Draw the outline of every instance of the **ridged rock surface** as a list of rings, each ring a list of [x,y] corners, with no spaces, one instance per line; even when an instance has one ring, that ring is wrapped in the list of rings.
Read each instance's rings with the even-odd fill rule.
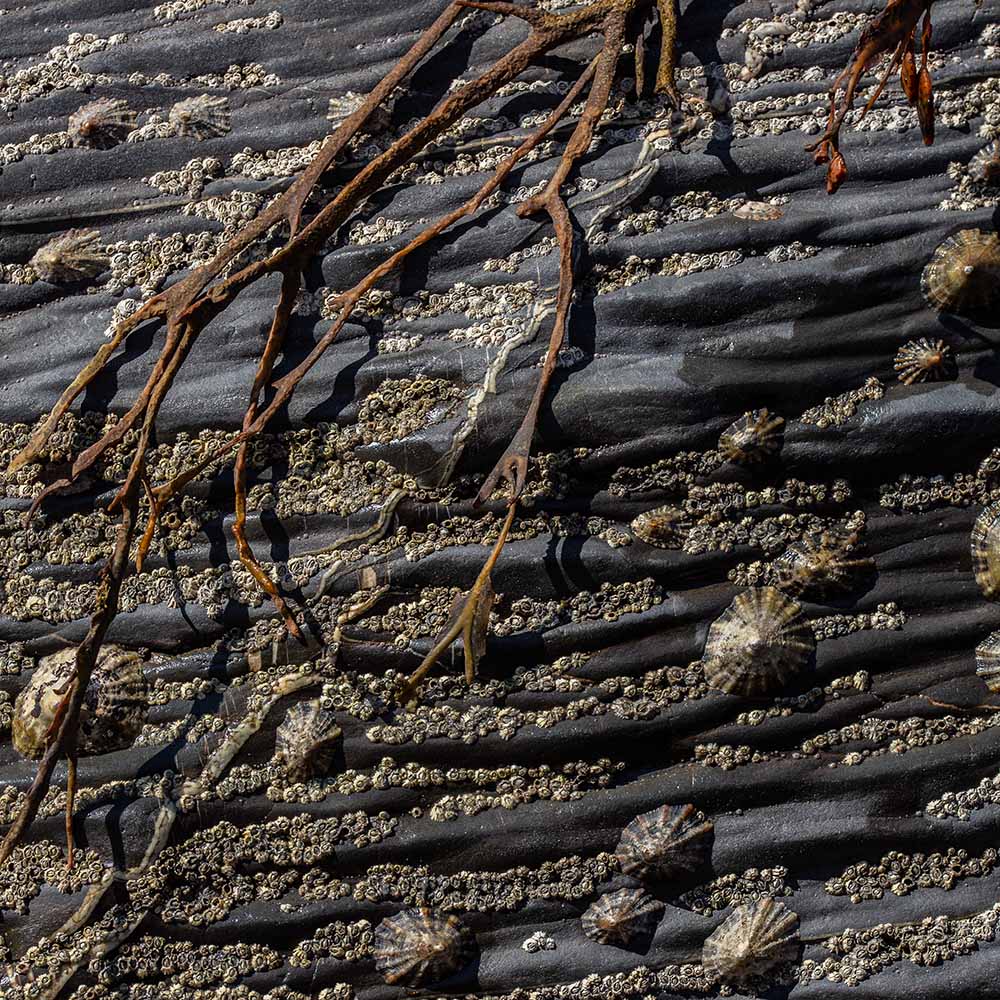
[[[936,314],[922,300],[919,275],[938,243],[962,228],[996,229],[1000,194],[962,183],[962,171],[1000,122],[1000,3],[938,0],[933,9],[938,138],[928,149],[895,81],[862,128],[843,133],[850,178],[832,199],[804,146],[824,116],[825,96],[877,2],[813,2],[794,36],[777,36],[755,80],[739,80],[756,24],[789,20],[793,3],[692,1],[680,16],[682,88],[708,97],[718,117],[680,144],[642,137],[665,108],[618,102],[568,191],[583,255],[568,344],[540,421],[528,497],[492,580],[499,598],[477,688],[465,689],[459,649],[432,674],[415,715],[385,704],[385,673],[412,671],[446,622],[453,594],[472,585],[504,512],[499,493],[481,512],[470,501],[528,405],[545,344],[558,265],[547,223],[516,218],[514,193],[551,175],[555,146],[514,176],[506,198],[414,257],[381,305],[356,318],[301,385],[274,433],[300,450],[263,463],[252,479],[250,537],[261,560],[300,576],[309,602],[333,556],[301,558],[375,524],[400,472],[405,492],[385,526],[331,582],[335,601],[382,583],[390,589],[352,625],[326,685],[284,698],[208,795],[175,826],[165,889],[125,885],[113,899],[124,921],[153,909],[127,941],[66,987],[83,997],[247,997],[387,1000],[405,995],[375,972],[371,935],[381,919],[413,905],[458,915],[475,939],[474,955],[440,992],[512,997],[717,996],[699,969],[702,943],[737,904],[772,895],[799,915],[803,955],[771,984],[796,1000],[985,997],[997,995],[1000,874],[993,870],[1000,824],[1000,703],[975,673],[975,647],[1000,624],[1000,606],[983,598],[972,573],[969,532],[999,481],[979,465],[1000,442],[1000,327]],[[153,245],[110,248],[112,272],[74,286],[32,282],[24,267],[38,248],[68,229],[98,229],[102,246],[170,236],[163,276],[180,273],[238,217],[221,197],[252,214],[310,158],[305,148],[328,134],[328,99],[369,90],[441,9],[444,1],[190,0],[139,7],[115,0],[58,0],[0,11],[4,56],[0,86],[0,417],[4,460],[104,339],[116,302],[151,294],[136,287]],[[53,791],[22,850],[0,871],[0,917],[13,962],[67,920],[108,865],[136,866],[151,838],[160,775],[191,775],[284,665],[248,673],[248,649],[280,634],[280,622],[245,580],[232,542],[232,475],[196,482],[108,636],[145,653],[154,702],[137,746],[79,762],[78,868],[62,887],[62,797]],[[35,770],[10,744],[10,711],[36,657],[82,638],[108,519],[109,480],[50,504],[28,534],[21,523],[38,480],[5,479],[0,562],[1,820],[8,823]],[[517,123],[549,109],[595,43],[574,44],[523,79],[547,82],[489,100],[463,133],[420,156],[411,172],[377,194],[310,267],[280,374],[326,330],[322,293],[342,289],[480,186]],[[744,587],[768,585],[771,563],[803,533],[848,524],[876,568],[836,604],[801,603],[818,637],[815,661],[792,688],[755,700],[709,691],[699,665],[709,626]],[[600,894],[629,884],[611,856],[623,827],[642,812],[688,801],[715,823],[710,869],[649,890],[668,905],[652,940],[634,952],[589,941],[579,917]],[[278,289],[271,280],[252,286],[201,335],[158,420],[161,451],[189,459],[197,435],[238,429]],[[352,157],[362,161],[442,96],[454,78],[470,79],[524,36],[524,25],[473,13],[420,68],[393,108],[392,131],[361,142]],[[95,97],[124,98],[148,133],[176,101],[204,94],[228,97],[232,131],[202,140],[174,134],[100,148],[64,148],[67,117]],[[326,695],[344,736],[329,778],[291,787],[271,765],[275,729],[294,700]],[[123,414],[151,371],[163,334],[138,332],[82,401],[82,410]],[[719,434],[745,412],[765,407],[787,421],[776,461],[742,469],[714,458]],[[957,377],[903,386],[892,366],[898,349],[923,336],[953,348]],[[686,511],[683,549],[658,548],[632,537],[632,519],[664,503]],[[781,219],[751,222],[732,215],[747,200],[779,203]],[[449,493],[436,485],[458,438],[466,443]],[[305,447],[302,427],[320,424],[320,445]],[[1,995],[27,996],[7,974]],[[554,990],[592,976],[578,993]]]

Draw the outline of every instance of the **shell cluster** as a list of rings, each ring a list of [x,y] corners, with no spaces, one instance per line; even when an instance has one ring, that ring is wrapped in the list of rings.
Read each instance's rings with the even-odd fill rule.
[[[615,852],[623,873],[637,877],[666,879],[695,871],[710,858],[715,825],[690,804],[677,805],[665,805],[638,816],[623,829]]]
[[[775,583],[783,591],[792,596],[803,595],[813,598],[824,598],[849,591],[860,576],[873,570],[874,562],[869,558],[855,558],[851,553],[857,536],[849,532],[833,530],[807,534],[789,546],[775,562]]]
[[[709,628],[703,659],[703,666],[708,684],[715,689],[743,696],[767,694],[779,688],[805,669],[815,649],[815,636],[802,616],[800,606],[773,587],[750,588],[739,595]]]
[[[588,907],[581,918],[584,932],[591,939],[601,944],[628,946],[631,941],[652,933],[663,909],[663,904],[654,899],[641,889],[624,888],[603,895]]]
[[[79,717],[78,750],[83,755],[106,753],[130,747],[142,729],[148,709],[148,690],[139,655],[116,645],[106,645],[101,648],[87,685]],[[14,746],[24,757],[37,758],[42,755],[57,711],[73,680],[77,650],[72,648],[59,651],[40,660],[27,685],[22,690],[15,701],[12,734]]]
[[[336,745],[343,734],[332,714],[321,707],[319,700],[296,704],[289,709],[284,720],[276,730],[275,747],[275,761],[282,766],[291,782],[300,782],[329,771]]]
[[[69,116],[67,130],[72,146],[85,146],[101,149],[108,149],[123,141],[127,135],[136,125],[137,113],[129,109],[127,102],[121,99],[100,98],[83,106]]]
[[[946,240],[936,249],[932,258],[923,271],[921,284],[924,295],[929,304],[938,310],[975,317],[996,309],[1000,301],[1000,240],[995,232],[989,234],[977,229],[962,230]]]
[[[977,675],[981,677],[990,691],[996,693],[1000,693],[1000,630],[993,632],[977,646],[975,653]]]
[[[376,929],[374,936],[374,950],[377,970],[382,974],[387,983],[414,986],[437,982],[448,977],[461,966],[466,948],[466,935],[460,920],[452,915],[439,915],[426,908],[404,910],[383,920]]]
[[[30,265],[44,281],[52,283],[72,282],[95,277],[107,269],[109,263],[107,255],[99,248],[100,233],[95,230],[75,230],[69,230],[40,247],[29,261]]]
[[[176,103],[168,111],[168,120],[181,136],[190,136],[200,140],[226,134],[231,130],[231,118],[228,101],[224,96],[199,95]]]
[[[782,448],[785,421],[782,417],[773,415],[766,408],[748,412],[728,427],[719,438],[718,449],[724,458],[735,463],[745,465],[760,463],[778,454]]]
[[[662,548],[678,549],[682,547],[684,534],[685,512],[673,506],[665,505],[645,512],[637,516],[631,523],[632,530],[636,537],[650,545]]]
[[[770,897],[766,897],[753,903],[741,905],[704,941],[702,963],[707,973],[719,979],[740,983],[766,972],[778,965],[796,959],[799,951],[798,916],[782,903]]]
[[[975,521],[971,536],[971,552],[975,578],[986,598],[993,600],[1000,598],[1000,503],[993,503],[983,509]]]
[[[927,338],[922,338],[905,343],[897,353],[893,364],[900,382],[906,385],[918,382],[939,380],[954,374],[955,368],[954,356],[950,347],[942,340],[933,341]]]

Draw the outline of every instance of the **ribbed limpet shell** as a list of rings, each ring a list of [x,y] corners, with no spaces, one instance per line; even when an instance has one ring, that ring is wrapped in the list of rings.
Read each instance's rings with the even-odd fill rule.
[[[124,140],[128,132],[136,126],[137,113],[129,109],[127,102],[121,99],[100,98],[81,107],[69,116],[67,130],[72,146],[87,146],[100,149],[110,148]]]
[[[290,781],[301,782],[315,776],[328,772],[338,743],[342,734],[333,714],[323,709],[318,701],[298,703],[289,709],[284,720],[276,730],[275,747],[275,761],[284,769]]]
[[[800,606],[773,587],[749,588],[740,594],[709,628],[703,659],[703,666],[707,682],[715,689],[743,696],[766,694],[780,688],[805,668],[815,649],[815,637],[807,622],[802,618]]]
[[[758,463],[777,454],[782,447],[785,420],[781,417],[773,415],[766,408],[748,412],[728,427],[719,438],[718,448],[723,457],[730,461],[743,465]]]
[[[101,647],[86,688],[79,718],[78,750],[81,755],[101,754],[130,747],[142,729],[148,709],[148,689],[139,655],[114,644]],[[12,724],[12,740],[17,751],[26,757],[37,758],[43,754],[56,713],[72,682],[77,653],[76,649],[65,649],[40,660],[31,677],[16,699]]]
[[[990,691],[996,693],[1000,693],[1000,629],[992,633],[978,645],[975,652],[976,662],[976,672],[983,680]]]
[[[921,283],[923,292],[929,304],[940,311],[976,316],[995,310],[1000,306],[1000,241],[995,233],[988,234],[978,229],[962,230],[946,240],[936,249],[932,258],[924,270]]]
[[[702,960],[706,972],[719,979],[739,983],[767,972],[776,966],[796,959],[800,949],[798,916],[782,903],[769,896],[755,902],[738,906],[734,911],[704,942]]]
[[[874,568],[871,558],[852,556],[852,547],[856,537],[850,533],[834,530],[806,534],[797,541],[790,544],[786,550],[775,562],[775,583],[784,592],[792,596],[803,595],[815,598],[824,598],[849,591],[858,577]]]
[[[624,888],[603,895],[590,905],[581,917],[584,933],[599,944],[627,946],[633,939],[651,934],[664,908],[662,903],[654,899],[641,889]]]
[[[94,230],[74,230],[69,230],[40,247],[29,261],[30,265],[44,281],[54,283],[78,281],[101,274],[108,266],[108,257],[99,247],[100,232]]]
[[[953,353],[950,347],[942,340],[931,341],[928,337],[906,342],[898,351],[894,361],[894,367],[898,374],[899,381],[907,385],[917,382],[940,380],[953,373],[955,368]]]
[[[377,969],[388,983],[415,986],[437,982],[457,971],[463,961],[467,940],[461,921],[453,915],[439,915],[426,908],[413,908],[404,910],[383,920],[375,930],[373,946]]]
[[[665,805],[638,816],[624,828],[615,852],[624,873],[639,878],[669,878],[697,870],[710,856],[714,826],[691,804]]]
[[[229,133],[231,126],[231,118],[228,101],[225,97],[205,94],[183,100],[174,104],[168,114],[168,119],[181,136],[191,136],[200,140]]]
[[[650,545],[662,548],[678,549],[682,547],[686,515],[684,511],[670,505],[666,505],[645,512],[637,516],[631,523],[632,530],[636,537]]]
[[[1000,185],[1000,139],[990,143],[977,153],[969,163],[971,177],[978,182],[994,186]]]
[[[974,575],[985,597],[992,600],[1000,598],[1000,503],[993,503],[983,509],[975,521],[971,536],[971,550]]]

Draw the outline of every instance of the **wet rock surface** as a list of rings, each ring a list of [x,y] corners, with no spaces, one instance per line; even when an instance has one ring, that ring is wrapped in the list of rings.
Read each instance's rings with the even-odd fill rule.
[[[479,571],[506,513],[501,491],[479,510],[471,501],[528,405],[547,337],[559,263],[548,224],[516,217],[516,202],[550,175],[559,146],[543,147],[492,205],[433,244],[366,301],[250,454],[250,538],[260,559],[315,625],[325,648],[299,649],[236,558],[231,466],[199,478],[167,514],[143,572],[130,578],[108,640],[144,654],[151,709],[135,746],[79,761],[74,872],[63,868],[63,765],[26,842],[0,871],[7,997],[43,996],[70,970],[65,996],[376,999],[408,995],[376,971],[380,921],[422,906],[463,945],[461,969],[425,993],[524,998],[681,996],[908,997],[993,996],[998,965],[1000,703],[976,671],[975,648],[1000,626],[1000,607],[977,586],[969,540],[980,511],[1000,498],[999,320],[938,314],[923,301],[920,276],[936,247],[960,230],[996,231],[1000,192],[967,167],[1000,129],[1000,5],[943,0],[934,4],[935,145],[923,146],[915,114],[893,83],[859,130],[844,130],[850,178],[832,199],[803,145],[820,133],[827,88],[850,56],[871,4],[707,3],[681,4],[680,81],[689,117],[703,97],[715,112],[683,139],[683,115],[622,85],[593,148],[567,189],[582,255],[568,342],[540,421],[528,491],[492,580],[498,595],[476,683],[464,684],[460,648],[445,656],[410,711],[394,705],[394,684],[418,665]],[[5,465],[117,320],[212,252],[290,182],[330,129],[329,104],[371,89],[443,5],[183,0],[147,7],[61,2],[0,12],[7,59],[0,88],[0,457]],[[3,479],[0,506],[0,821],[10,823],[35,771],[9,737],[14,703],[39,658],[82,639],[114,521],[104,510],[124,472],[127,448],[25,526],[24,514],[51,472],[37,464]],[[594,47],[581,41],[490,100],[369,201],[307,270],[279,375],[299,361],[332,322],[328,299],[479,188],[522,127],[550,109]],[[711,688],[701,661],[710,626],[743,590],[780,585],[782,554],[825,531],[847,539],[860,566],[839,588],[796,596],[817,648],[778,691],[746,698]],[[160,483],[239,427],[279,284],[256,283],[202,333],[161,413],[151,479]],[[665,905],[654,932],[623,948],[590,940],[580,917],[602,894],[639,886],[613,856],[622,830],[640,814],[689,802],[714,825],[710,855],[699,869],[641,886]],[[351,146],[349,165],[370,159],[447,91],[517,43],[525,27],[472,11],[393,102],[391,122]],[[702,968],[702,943],[735,911],[771,897],[798,916],[799,942],[761,977],[726,983]],[[150,372],[163,335],[139,330],[58,431],[47,466],[64,464],[131,404]],[[274,755],[275,733],[295,703],[316,701],[343,735],[323,751],[325,771],[295,782]],[[754,464],[732,461],[719,444],[728,427],[763,408],[785,420],[779,447]],[[34,254],[68,231],[97,231],[102,273],[37,272]],[[82,928],[52,937],[84,902],[87,887],[140,864],[171,800],[181,807],[157,860],[107,894]],[[103,141],[74,142],[69,117],[98,97],[124,101],[137,120]],[[902,382],[896,355],[922,338],[951,352],[935,377]],[[256,713],[264,720],[215,779],[198,783],[204,767]],[[648,510],[673,509],[667,541],[632,526]]]

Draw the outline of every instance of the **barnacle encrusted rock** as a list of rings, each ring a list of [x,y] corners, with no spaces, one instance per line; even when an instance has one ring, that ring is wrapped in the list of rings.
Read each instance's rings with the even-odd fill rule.
[[[714,825],[691,804],[665,805],[638,816],[624,828],[615,852],[623,872],[641,878],[666,879],[695,871],[709,859],[711,853]]]
[[[799,952],[798,916],[782,903],[770,897],[766,897],[753,903],[740,905],[706,940],[703,947],[702,963],[707,973],[719,979],[739,983],[767,972],[776,966],[795,959]]]
[[[703,659],[706,679],[711,687],[730,693],[745,696],[768,694],[780,688],[805,669],[815,649],[815,636],[802,616],[800,606],[773,587],[751,588],[737,596],[729,607],[709,628]]]
[[[466,935],[460,920],[452,915],[439,915],[427,908],[405,910],[383,920],[375,930],[374,947],[376,967],[388,983],[415,986],[430,984],[446,978],[458,969],[462,963],[467,944]]]
[[[148,708],[147,685],[139,655],[116,645],[104,645],[101,649],[86,689],[79,724],[78,749],[84,755],[106,753],[131,746],[142,728]],[[48,735],[60,704],[70,688],[75,670],[76,649],[65,649],[40,660],[28,683],[16,698],[12,728],[13,745],[23,756],[39,758],[46,748]]]

